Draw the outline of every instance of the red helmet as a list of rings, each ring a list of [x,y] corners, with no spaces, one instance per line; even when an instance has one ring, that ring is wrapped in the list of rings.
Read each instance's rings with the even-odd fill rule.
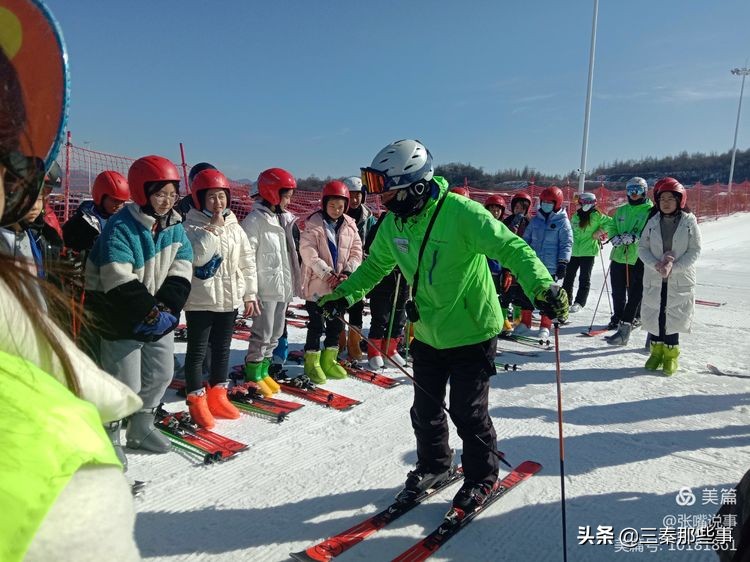
[[[98,174],[92,186],[92,196],[96,206],[100,206],[105,195],[117,200],[126,201],[130,199],[131,195],[128,183],[125,177],[117,171],[107,170]]]
[[[563,201],[563,193],[561,189],[555,186],[551,186],[544,189],[539,196],[540,202],[554,202],[554,210],[555,212],[559,211],[562,207]]]
[[[457,194],[465,197],[470,198],[470,192],[468,188],[464,187],[455,187],[450,189],[450,191]]]
[[[321,195],[323,208],[327,202],[327,198],[334,197],[346,199],[345,211],[348,209],[350,197],[350,193],[346,184],[338,180],[334,180],[325,184]]]
[[[258,178],[257,184],[259,196],[274,206],[280,204],[280,198],[279,191],[287,189],[296,189],[297,185],[296,181],[293,175],[284,169],[278,168],[271,168],[262,172]]]
[[[139,158],[139,159],[133,162],[128,172],[128,183],[130,187],[132,200],[140,206],[144,206],[148,204],[148,198],[145,192],[145,184],[152,182],[175,182],[179,194],[179,187],[180,175],[175,165],[169,160],[163,157],[154,155]]]
[[[228,179],[219,171],[215,169],[205,169],[195,175],[191,187],[192,197],[195,209],[201,209],[200,200],[198,196],[198,192],[212,189],[222,189],[226,191],[229,200],[230,192],[230,185]]]
[[[491,206],[497,206],[501,207],[504,211],[506,207],[506,202],[504,198],[499,195],[494,194],[487,197],[484,203],[485,208]]]
[[[654,201],[658,204],[659,197],[662,192],[672,192],[677,197],[680,210],[685,207],[687,199],[687,193],[683,185],[677,180],[671,177],[666,177],[659,180],[655,183],[653,193]]]
[[[511,200],[511,211],[512,211],[516,203],[520,201],[527,201],[527,213],[532,203],[532,198],[528,193],[524,192],[520,192],[515,194],[514,194]]]

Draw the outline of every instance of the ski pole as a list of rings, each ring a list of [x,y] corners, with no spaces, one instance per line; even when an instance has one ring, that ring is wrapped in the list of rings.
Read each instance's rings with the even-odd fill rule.
[[[451,411],[446,405],[424,389],[406,369],[386,355],[386,359],[396,368],[400,371],[412,381],[415,387],[422,391],[429,399],[440,406],[443,411],[453,418]],[[472,434],[476,439],[504,464],[512,469],[512,466],[505,458],[504,454],[494,449],[477,434]],[[341,321],[351,329],[358,333],[362,339],[369,345],[375,347],[371,342],[362,332],[358,327],[352,325],[339,314],[338,316]]]
[[[600,250],[599,254],[603,273],[605,273],[604,284],[605,285],[608,298],[608,302],[610,313],[610,317],[613,313],[612,309],[611,298],[609,288],[607,282],[607,273],[605,269],[604,263],[603,256],[601,251],[603,246],[600,242]]]
[[[561,380],[561,367],[559,337],[559,321],[555,318],[554,325],[555,353],[556,363],[557,408],[558,412],[559,451],[560,459],[560,469],[562,524],[563,554],[563,561],[567,562],[567,540],[566,505],[564,459],[564,445],[563,424],[562,403]]]
[[[400,285],[402,277],[400,270],[396,277],[396,282],[393,301],[385,341],[385,350],[380,350],[387,356],[389,348],[393,325],[395,316],[395,312],[397,304]]]
[[[607,280],[611,265],[611,261],[605,272],[604,282],[597,301],[592,319],[589,328],[590,333],[593,328],[593,326],[596,316],[604,290],[605,286],[607,286]]]

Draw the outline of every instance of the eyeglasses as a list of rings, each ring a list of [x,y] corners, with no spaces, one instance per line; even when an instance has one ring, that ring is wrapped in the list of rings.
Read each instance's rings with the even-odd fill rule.
[[[160,202],[164,202],[168,200],[174,202],[179,201],[179,193],[171,193],[169,194],[161,192],[158,192],[151,195],[155,198]]]
[[[5,208],[0,223],[1,227],[18,221],[29,211],[36,201],[42,188],[45,175],[45,165],[42,159],[35,157],[28,157],[17,151],[12,151],[0,155],[0,162],[6,169],[3,177],[5,196]]]

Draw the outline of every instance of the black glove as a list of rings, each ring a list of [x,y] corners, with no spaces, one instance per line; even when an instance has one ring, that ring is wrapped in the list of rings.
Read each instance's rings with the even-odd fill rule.
[[[552,319],[556,319],[561,322],[565,322],[568,317],[568,312],[569,304],[568,297],[565,291],[557,285],[552,284],[548,288],[544,290],[536,297],[535,304],[542,314]]]
[[[324,317],[329,319],[339,317],[345,313],[349,306],[348,301],[344,298],[332,298],[330,294],[323,297],[317,302],[317,306],[321,309]]]
[[[561,280],[565,278],[567,267],[567,262],[561,261],[559,263],[558,261],[557,269],[555,275],[555,279],[557,280]]]

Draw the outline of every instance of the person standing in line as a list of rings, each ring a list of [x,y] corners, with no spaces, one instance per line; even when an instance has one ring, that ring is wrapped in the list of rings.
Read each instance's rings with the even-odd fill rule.
[[[248,279],[254,269],[247,236],[229,207],[231,200],[230,183],[219,170],[206,169],[195,176],[191,186],[193,206],[188,212],[185,227],[194,252],[191,290],[185,308],[187,327],[187,348],[185,362],[187,402],[192,419],[202,427],[209,429],[215,426],[215,418],[236,419],[240,417],[239,411],[227,398],[230,347],[236,318],[240,307],[245,317],[251,312],[251,304]],[[204,357],[209,351],[209,341],[211,354],[209,386],[205,389],[202,381]]]
[[[611,255],[610,278],[612,290],[613,314],[607,329],[617,329],[615,333],[604,338],[609,345],[627,345],[633,327],[640,325],[640,310],[643,288],[643,263],[639,258],[639,238],[653,205],[647,194],[648,186],[646,180],[640,177],[633,177],[626,183],[627,202],[617,208],[607,229],[613,248]]]
[[[138,393],[143,402],[143,408],[128,419],[126,436],[128,448],[166,454],[171,448],[171,443],[154,425],[156,409],[173,376],[174,331],[191,287],[193,253],[179,214],[173,208],[179,197],[180,174],[174,164],[164,157],[152,155],[135,160],[128,171],[128,181],[133,201],[108,220],[90,253],[86,267],[86,302],[92,311],[101,337],[100,350],[102,368]],[[110,423],[109,430],[116,451],[124,458],[120,437],[121,422]]]
[[[639,257],[644,265],[642,311],[643,325],[650,335],[650,355],[645,365],[646,369],[655,371],[661,368],[664,375],[670,376],[678,370],[679,332],[690,332],[694,311],[696,276],[696,263],[701,251],[701,232],[696,218],[687,205],[687,191],[675,178],[665,177],[657,182],[654,187],[655,206],[641,234],[639,249]]]
[[[364,295],[398,265],[413,291],[405,309],[416,330],[413,344],[414,401],[410,412],[417,443],[417,466],[408,475],[400,498],[407,499],[449,478],[453,471],[447,416],[442,406],[450,379],[451,417],[463,442],[464,483],[452,501],[454,506],[468,512],[484,502],[497,486],[499,464],[495,431],[488,410],[489,379],[495,372],[496,342],[503,318],[485,258],[497,259],[518,276],[519,282],[547,316],[563,319],[567,318],[567,300],[564,292],[555,286],[547,270],[525,242],[513,234],[477,202],[449,192],[447,180],[434,174],[432,155],[420,141],[405,139],[388,144],[377,154],[368,168],[362,168],[363,181],[369,194],[379,194],[388,211],[362,265],[317,304],[333,319]]]
[[[361,243],[364,247],[370,231],[375,224],[376,220],[369,208],[365,205],[366,195],[361,178],[357,176],[344,178],[343,182],[349,190],[349,203],[346,214],[355,220]],[[340,351],[345,346],[349,360],[356,361],[361,360],[363,356],[360,346],[361,335],[355,330],[348,330],[345,326],[342,330],[342,340],[346,339],[346,344],[342,346],[343,340],[339,344]],[[348,311],[349,323],[361,331],[363,324],[364,298],[351,306]]]
[[[295,282],[294,273],[294,262],[297,258],[291,231],[284,223],[284,211],[291,201],[293,193],[297,186],[296,180],[290,172],[280,168],[270,168],[260,173],[257,182],[259,201],[241,223],[249,242],[251,267],[246,292],[247,313],[253,320],[244,367],[245,380],[256,383],[264,396],[270,396],[280,390],[278,383],[270,376],[269,369],[272,363],[272,355],[285,329],[287,307],[294,295]]]
[[[509,270],[505,269],[502,275],[502,293],[501,304],[504,318],[503,335],[511,335],[515,326],[520,324],[523,309],[533,310],[534,306],[525,294],[515,278]],[[511,213],[503,219],[503,224],[514,234],[522,238],[530,220],[528,215],[532,202],[531,196],[525,192],[519,192],[512,196],[510,205]],[[511,306],[512,308],[512,321],[511,318]]]
[[[528,227],[524,230],[523,238],[531,247],[556,281],[562,280],[566,273],[567,265],[570,260],[573,243],[573,235],[569,220],[563,206],[563,193],[558,187],[554,186],[543,189],[540,195],[540,202],[538,211],[530,221]],[[517,334],[524,334],[531,330],[532,310],[525,307],[522,311],[522,320],[513,333]],[[548,340],[553,319],[542,313],[538,335],[540,340]]]
[[[338,318],[325,318],[316,303],[318,298],[329,293],[352,273],[361,263],[363,252],[355,221],[345,213],[349,203],[349,190],[343,182],[334,180],[325,185],[322,191],[321,208],[309,216],[301,233],[299,250],[302,261],[302,291],[309,317],[304,353],[304,373],[313,383],[322,384],[328,379],[342,379],[347,377],[347,371],[337,363],[339,335],[344,323]],[[320,349],[320,338],[325,334],[322,351]],[[352,303],[348,303],[346,309],[350,307]]]
[[[607,239],[606,230],[612,220],[609,216],[605,215],[596,208],[597,199],[595,193],[585,192],[578,196],[578,209],[571,219],[571,224],[573,235],[573,243],[571,259],[568,265],[562,286],[573,302],[570,308],[570,313],[576,313],[585,307],[590,289],[590,281],[595,259],[599,255],[601,242]],[[577,292],[573,300],[573,285],[580,269],[580,274]]]

